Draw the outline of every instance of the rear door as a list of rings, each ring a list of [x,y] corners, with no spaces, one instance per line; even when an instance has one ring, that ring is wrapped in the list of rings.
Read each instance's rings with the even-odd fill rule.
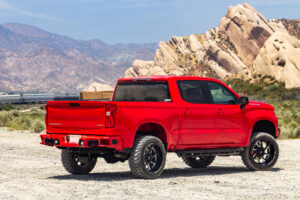
[[[178,80],[177,83],[180,93],[182,100],[180,111],[181,116],[180,143],[182,145],[194,145],[213,144],[216,131],[214,125],[215,117],[216,113],[214,108],[212,104],[209,104],[208,96],[205,92],[203,85],[203,81],[199,80]]]
[[[47,133],[57,133],[82,134],[86,134],[105,135],[105,108],[106,102],[96,101],[51,101],[47,103],[47,116],[46,120],[47,128]]]
[[[233,93],[220,83],[207,81],[206,84],[214,106],[216,110],[216,115],[214,127],[217,130],[215,138],[215,144],[236,144],[243,143],[246,138],[247,134],[247,127],[244,110],[241,110],[238,98]]]

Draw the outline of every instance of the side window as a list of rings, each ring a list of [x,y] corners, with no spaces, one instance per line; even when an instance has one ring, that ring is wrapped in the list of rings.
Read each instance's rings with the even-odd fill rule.
[[[216,104],[236,104],[237,102],[235,95],[233,94],[226,88],[222,85],[218,83],[212,82],[207,82],[208,87],[210,91],[213,101]]]
[[[183,80],[181,81],[177,81],[177,83],[181,96],[182,99],[188,102],[193,103],[208,103],[208,100],[205,95],[202,85],[202,81],[194,80]]]

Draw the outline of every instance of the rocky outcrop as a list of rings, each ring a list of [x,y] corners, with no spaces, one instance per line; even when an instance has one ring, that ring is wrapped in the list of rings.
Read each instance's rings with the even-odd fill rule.
[[[222,17],[218,26],[202,34],[194,34],[184,37],[173,36],[168,42],[160,42],[159,47],[156,51],[154,61],[145,61],[139,60],[134,62],[131,68],[128,69],[125,74],[126,77],[164,74],[175,75],[186,75],[209,76],[221,79],[239,74],[259,73],[270,74],[266,68],[268,65],[262,61],[267,62],[265,57],[268,56],[261,52],[265,47],[266,42],[275,35],[280,34],[290,36],[291,29],[287,30],[287,23],[283,20],[268,20],[261,14],[248,4],[244,3],[234,7],[230,6],[226,15]],[[280,79],[278,75],[274,77],[280,81],[286,82],[286,76],[282,76]],[[257,66],[263,64],[259,71],[254,65]],[[288,53],[282,51],[282,55]],[[289,82],[285,86],[290,87]],[[297,31],[294,35],[297,36]]]
[[[271,22],[280,23],[284,26],[290,35],[294,36],[295,37],[300,40],[300,19],[289,20],[285,19],[279,19],[275,20],[271,20]]]
[[[230,42],[232,43],[236,51],[237,56],[241,59],[242,62],[249,66],[252,64],[259,50],[263,45],[268,38],[274,31],[274,30],[265,18],[253,8],[249,4],[245,4],[234,7],[229,6],[227,15],[221,19],[219,27],[221,32],[225,34]]]

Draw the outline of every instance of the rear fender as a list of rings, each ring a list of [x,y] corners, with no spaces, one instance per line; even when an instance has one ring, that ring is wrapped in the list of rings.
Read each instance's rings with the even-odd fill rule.
[[[133,146],[135,138],[136,135],[141,126],[145,124],[156,124],[162,127],[163,130],[165,134],[165,139],[166,141],[164,142],[168,143],[168,136],[166,127],[159,121],[154,119],[147,119],[140,121],[137,125],[134,131],[134,135],[132,140],[132,144],[131,142],[132,146]]]

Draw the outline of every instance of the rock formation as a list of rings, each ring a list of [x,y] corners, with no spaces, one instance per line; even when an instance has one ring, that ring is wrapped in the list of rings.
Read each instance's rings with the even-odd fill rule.
[[[300,41],[295,38],[299,35],[300,26],[297,20],[290,21],[288,20],[268,20],[261,14],[248,4],[244,3],[234,7],[230,6],[226,15],[222,17],[218,26],[202,34],[194,34],[184,37],[173,36],[168,42],[160,42],[159,47],[156,51],[154,61],[148,61],[138,60],[134,61],[132,67],[125,72],[126,77],[136,76],[155,75],[167,74],[172,75],[186,75],[209,76],[222,79],[240,74],[259,73],[274,76],[278,81],[285,82],[287,87],[299,87],[300,74],[300,69],[295,57],[298,51],[295,45]],[[275,54],[285,60],[286,64],[284,68],[277,68]],[[273,39],[277,38],[285,44],[278,52]],[[272,59],[275,67],[272,68]],[[295,74],[290,76],[291,71]],[[272,51],[272,55],[268,52]]]

